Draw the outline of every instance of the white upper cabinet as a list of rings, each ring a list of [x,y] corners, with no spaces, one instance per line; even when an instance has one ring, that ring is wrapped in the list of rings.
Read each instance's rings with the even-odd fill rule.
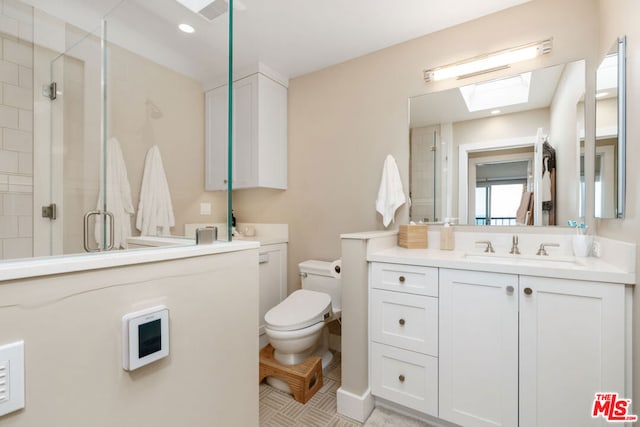
[[[287,189],[287,88],[261,73],[256,73],[233,82],[233,154],[233,189],[254,188],[264,188]],[[210,191],[227,189],[228,143],[227,129],[228,123],[228,110],[227,85],[205,92],[206,112],[205,189]]]

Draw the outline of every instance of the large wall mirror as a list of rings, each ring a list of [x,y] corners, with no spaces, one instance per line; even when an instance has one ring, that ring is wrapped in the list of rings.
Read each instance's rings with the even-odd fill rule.
[[[625,74],[626,70],[625,61],[626,38],[622,37],[616,40],[609,50],[597,69],[596,88],[595,155],[594,188],[595,206],[594,213],[597,218],[624,218],[625,191],[626,147],[626,125]]]
[[[585,60],[538,69],[410,98],[410,169],[411,221],[440,222],[447,217],[457,218],[460,224],[491,225],[566,225],[567,221],[579,219],[581,198],[580,135],[584,133]]]

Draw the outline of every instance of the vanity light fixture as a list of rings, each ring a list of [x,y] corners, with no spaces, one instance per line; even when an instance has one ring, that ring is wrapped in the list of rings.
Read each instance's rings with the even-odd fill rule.
[[[424,78],[425,82],[437,81],[452,78],[462,79],[482,74],[509,68],[511,64],[524,61],[529,60],[550,52],[552,47],[552,39],[548,39],[543,41],[532,43],[479,56],[440,67],[424,70]]]
[[[194,33],[195,31],[194,27],[188,24],[186,24],[182,23],[184,24],[179,24],[178,28],[183,32],[189,34]]]

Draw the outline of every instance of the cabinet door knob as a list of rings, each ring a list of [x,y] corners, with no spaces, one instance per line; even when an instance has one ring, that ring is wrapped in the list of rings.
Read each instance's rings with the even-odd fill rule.
[[[514,292],[514,287],[510,285],[506,287],[506,292],[510,294]]]
[[[226,180],[223,180],[224,185],[225,184],[228,183],[228,180],[224,179]]]
[[[524,293],[527,295],[531,295],[533,292],[531,288],[528,287],[524,289]]]
[[[398,379],[400,382],[404,382],[405,380],[405,376],[401,374],[402,375],[399,375]]]
[[[399,281],[400,283],[404,283],[406,279],[405,278],[404,276],[399,276]]]
[[[402,326],[404,326],[406,322],[405,323],[405,319],[401,319],[403,318],[399,319],[399,324]]]

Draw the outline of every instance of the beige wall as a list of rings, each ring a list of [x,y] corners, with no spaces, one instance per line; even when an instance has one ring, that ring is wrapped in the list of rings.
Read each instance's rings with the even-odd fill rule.
[[[601,59],[616,38],[623,35],[627,35],[627,194],[627,207],[624,220],[597,220],[597,230],[600,235],[625,241],[629,241],[637,244],[640,234],[640,217],[638,217],[640,198],[637,191],[637,184],[640,180],[640,170],[636,165],[640,156],[640,146],[637,142],[640,138],[640,123],[637,119],[640,115],[640,107],[636,101],[640,95],[640,28],[637,23],[640,12],[640,3],[635,0],[599,0],[600,14],[600,29],[599,50]],[[640,396],[640,292],[635,291],[634,295],[633,334],[633,369],[634,375],[633,392],[636,402]],[[638,406],[637,402],[633,413],[638,414]],[[640,266],[640,251],[636,263]]]
[[[334,259],[340,256],[339,234],[344,233],[383,228],[379,216],[375,211],[375,203],[383,162],[387,154],[392,154],[396,159],[407,192],[409,158],[408,97],[446,88],[447,84],[425,84],[422,78],[423,69],[516,45],[553,37],[553,52],[526,65],[531,68],[593,58],[597,39],[596,0],[535,0],[526,4],[303,76],[290,80],[288,125],[289,149],[289,187],[287,191],[251,190],[234,192],[234,207],[239,221],[252,222],[287,222],[290,228],[289,283],[290,291],[299,287],[297,263],[307,258]],[[408,210],[405,204],[396,216],[399,223],[408,221]]]
[[[20,340],[25,341],[26,408],[0,419],[2,427],[66,426],[71,427],[157,426],[162,427],[189,426],[249,426],[258,424],[258,338],[256,333],[258,318],[258,274],[257,249],[223,254],[0,283],[0,325],[12,325],[0,328],[0,345]],[[124,314],[161,304],[170,309],[170,356],[133,372],[122,370],[121,319]]]
[[[134,206],[137,210],[145,156],[148,149],[155,144],[159,147],[171,193],[176,223],[171,234],[183,235],[185,223],[212,222],[223,222],[226,217],[226,192],[204,192],[204,131],[204,91],[200,83],[124,49],[114,47],[111,51],[110,81],[111,85],[110,111],[111,115],[110,134],[120,141],[128,171],[133,197]],[[162,117],[155,119],[150,116],[146,104],[147,99],[151,101],[162,111]],[[213,215],[199,216],[199,202],[211,202]]]

